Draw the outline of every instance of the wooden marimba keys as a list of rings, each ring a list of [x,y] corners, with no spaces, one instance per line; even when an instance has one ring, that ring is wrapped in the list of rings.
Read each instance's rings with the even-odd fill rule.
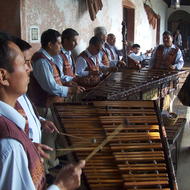
[[[189,72],[185,71],[151,70],[146,69],[148,68],[143,68],[140,72],[136,70],[124,69],[120,72],[114,72],[110,74],[107,78],[94,88],[88,92],[84,93],[83,100],[87,101],[108,100],[118,100],[116,101],[125,100],[147,100],[158,99],[163,97],[168,94],[172,91],[177,88],[177,84],[181,81],[182,78],[186,78],[188,73]],[[148,92],[148,96],[146,95]]]
[[[67,137],[69,146],[80,148],[73,152],[74,158],[77,160],[86,158],[102,141],[114,131],[117,126],[121,124],[126,117],[130,125],[124,127],[121,131],[104,146],[101,151],[97,152],[93,157],[88,160],[83,172],[86,178],[85,183],[86,184],[85,189],[98,190],[120,190],[124,189],[128,190],[132,190],[136,189],[141,190],[155,190],[159,189],[170,190],[176,190],[177,186],[167,140],[160,121],[156,103],[153,101],[97,101],[89,103],[72,104],[66,103],[60,103],[54,104],[54,110],[60,125],[63,127],[63,132],[82,137],[85,140],[69,137]],[[93,139],[94,137],[96,140],[96,144],[92,143],[89,139]]]

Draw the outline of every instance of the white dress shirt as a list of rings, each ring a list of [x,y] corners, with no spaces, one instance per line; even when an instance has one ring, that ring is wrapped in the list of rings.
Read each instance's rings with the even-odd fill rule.
[[[132,51],[129,55],[129,57],[138,62],[140,62],[146,59],[150,59],[150,57],[145,55],[146,54],[139,55],[133,52]]]
[[[20,104],[24,110],[26,114],[28,120],[29,128],[29,137],[33,142],[37,143],[41,143],[41,124],[35,113],[33,109],[33,107],[30,101],[25,94],[21,96],[16,100],[20,103]]]
[[[0,139],[0,189],[3,190],[36,190],[36,189],[32,180],[28,167],[28,159],[25,151],[22,145],[19,141],[9,138],[3,138],[5,139]],[[26,120],[25,122],[25,118],[12,107],[4,102],[0,101],[0,115],[7,118],[8,119],[16,124],[20,129],[24,131]],[[49,187],[48,190],[59,190],[59,188],[55,185]]]

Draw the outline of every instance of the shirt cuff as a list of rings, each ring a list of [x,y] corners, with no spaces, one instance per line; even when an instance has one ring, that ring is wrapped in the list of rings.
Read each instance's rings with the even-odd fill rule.
[[[39,120],[41,120],[45,121],[46,119],[40,116],[39,115]]]
[[[81,71],[83,72],[78,72],[76,75],[80,77],[84,76],[88,76],[89,75],[89,71]]]
[[[53,184],[53,185],[50,186],[46,189],[49,190],[60,190],[58,186]]]
[[[174,64],[176,70],[181,70],[181,68],[178,64]]]
[[[110,67],[113,67],[117,66],[118,61],[110,61]]]
[[[69,76],[66,76],[62,78],[62,81],[65,82],[69,82],[73,80],[73,77]]]
[[[61,97],[67,97],[68,95],[69,87],[65,86],[62,86],[62,87]],[[59,94],[58,96],[60,96]]]

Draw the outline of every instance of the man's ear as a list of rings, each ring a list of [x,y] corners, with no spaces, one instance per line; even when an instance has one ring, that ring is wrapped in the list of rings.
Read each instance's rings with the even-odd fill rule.
[[[51,49],[52,47],[52,42],[48,42],[48,48]]]
[[[6,70],[2,68],[0,68],[0,85],[5,86],[9,86],[8,75],[8,74],[7,70]]]

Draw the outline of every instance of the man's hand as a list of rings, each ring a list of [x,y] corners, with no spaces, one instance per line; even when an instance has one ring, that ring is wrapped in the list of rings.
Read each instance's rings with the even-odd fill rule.
[[[126,65],[127,64],[123,61],[118,61],[117,66],[118,67],[125,67]]]
[[[66,166],[61,170],[56,179],[54,183],[56,185],[61,189],[59,190],[73,190],[77,189],[80,186],[81,180],[82,167],[83,169],[85,165],[85,161],[83,160],[76,164],[77,165],[70,164]]]
[[[86,89],[84,87],[80,86],[75,86],[77,87],[70,87],[69,90],[68,94],[71,96],[77,94],[79,94],[85,91]]]
[[[137,64],[138,69],[141,69],[142,67],[140,63]]]
[[[169,65],[169,67],[167,68],[174,70],[175,70],[175,66],[173,65]]]
[[[100,75],[100,72],[98,71],[89,71],[89,74],[92,75]]]
[[[114,66],[115,67],[110,67],[102,68],[101,71],[104,75],[109,74],[111,72],[117,72],[118,71],[118,67]]]
[[[62,86],[74,87],[79,85],[73,80],[73,81],[65,82],[61,83],[64,85]]]
[[[147,55],[147,56],[151,53],[153,52],[153,48],[149,49],[151,50],[146,50],[145,55]]]
[[[45,153],[45,151],[52,151],[54,150],[50,147],[46,145],[38,143],[34,143],[35,147],[36,147],[39,154],[42,159],[49,159],[50,158],[49,154]]]
[[[58,129],[56,127],[52,121],[46,120],[40,120],[41,125],[42,129],[43,130],[50,133],[56,132],[59,133]]]

